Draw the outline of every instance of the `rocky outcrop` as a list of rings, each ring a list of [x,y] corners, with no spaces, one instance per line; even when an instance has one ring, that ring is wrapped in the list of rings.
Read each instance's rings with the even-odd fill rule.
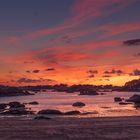
[[[63,115],[63,113],[61,111],[57,110],[48,109],[46,110],[42,110],[38,112],[38,114],[49,115]]]
[[[119,105],[126,105],[133,104],[131,102],[119,102]]]
[[[140,103],[140,95],[136,94],[130,97],[130,98],[125,101],[129,102]]]
[[[75,102],[75,104],[74,102],[72,106],[77,107],[82,107],[86,105],[85,103],[81,102]]]
[[[7,105],[8,104],[2,103],[0,105],[0,110],[2,110],[6,109]]]
[[[29,111],[25,109],[10,109],[8,110],[0,113],[0,114],[5,115],[22,115],[35,114],[31,111]]]
[[[4,97],[17,96],[21,96],[32,95],[34,95],[25,90],[19,89],[21,88],[13,87],[1,87],[0,90],[0,97]]]
[[[25,108],[25,105],[20,103],[21,102],[11,102],[8,104],[10,108]]]
[[[121,102],[122,100],[122,98],[120,97],[115,97],[114,100],[116,102]]]
[[[7,104],[1,104],[1,109],[3,106],[3,109],[0,113],[2,115],[21,115],[34,114],[34,112],[25,107],[25,105],[19,102],[11,102]]]
[[[51,118],[44,116],[37,116],[33,119],[36,120],[50,120]]]
[[[36,101],[32,101],[34,102],[29,102],[30,105],[36,105],[40,104]]]
[[[64,115],[80,115],[82,113],[79,111],[67,111],[69,112],[65,112]]]

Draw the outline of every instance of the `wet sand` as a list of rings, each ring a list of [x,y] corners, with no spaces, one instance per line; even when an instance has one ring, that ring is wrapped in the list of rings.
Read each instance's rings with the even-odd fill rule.
[[[54,118],[50,120],[26,120],[22,118],[1,118],[0,121],[0,140],[140,140],[140,117],[115,117],[111,118]]]

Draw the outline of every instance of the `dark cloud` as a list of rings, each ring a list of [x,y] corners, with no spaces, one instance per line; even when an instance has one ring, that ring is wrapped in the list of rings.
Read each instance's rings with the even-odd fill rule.
[[[33,70],[32,73],[39,73],[41,71],[39,70]]]
[[[49,79],[44,79],[42,78],[38,79],[33,79],[25,78],[21,78],[16,81],[19,83],[34,83],[47,82],[57,82],[55,80]]]
[[[136,45],[140,45],[140,39],[135,39],[131,40],[128,40],[123,42],[124,45],[131,46]]]
[[[31,71],[27,70],[26,73],[31,73]]]
[[[101,77],[107,78],[108,76],[108,78],[113,76],[109,75],[104,75]]]
[[[30,79],[26,78],[21,78],[16,81],[19,83],[37,83],[42,81],[40,80]]]
[[[94,78],[95,76],[96,75],[92,74],[87,77],[89,78]]]
[[[96,73],[97,75],[98,73],[98,71],[96,70],[91,70],[87,71],[88,75],[89,73],[88,78],[94,78]]]
[[[9,74],[16,73],[19,71],[9,71]]]
[[[113,69],[112,71],[105,71],[104,74],[115,74],[120,75],[124,73],[122,70],[117,70]]]
[[[64,41],[64,42],[69,44],[70,42],[71,44],[72,40],[68,35],[66,35],[62,37],[62,41]]]
[[[26,73],[39,73],[41,71],[39,70],[27,70]]]
[[[56,69],[54,68],[50,68],[46,69],[46,71],[54,71]]]
[[[140,57],[140,53],[136,53],[138,54],[134,54],[135,57]]]
[[[90,70],[88,71],[87,72],[87,73],[92,74],[98,74],[98,71],[96,70]]]
[[[131,73],[129,73],[129,76],[140,76],[140,70],[136,69]]]
[[[140,76],[140,70],[137,69],[133,71],[133,75],[136,76]]]
[[[34,63],[34,61],[24,61],[24,64],[30,64]]]

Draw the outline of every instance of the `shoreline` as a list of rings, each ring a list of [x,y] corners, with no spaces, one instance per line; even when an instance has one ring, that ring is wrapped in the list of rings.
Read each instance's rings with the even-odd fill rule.
[[[94,140],[92,139],[101,140],[126,140],[124,139],[131,140],[139,140],[140,138],[140,116],[133,116],[129,117],[110,117],[82,118],[55,118],[48,120],[32,120],[27,119],[27,120],[20,118],[0,118],[0,132],[1,140],[66,140],[64,139],[73,140]]]

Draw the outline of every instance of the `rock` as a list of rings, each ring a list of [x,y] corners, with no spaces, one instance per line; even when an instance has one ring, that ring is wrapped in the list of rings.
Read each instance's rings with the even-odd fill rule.
[[[100,95],[107,95],[104,93],[100,93]]]
[[[36,101],[32,101],[34,102],[29,102],[29,104],[33,105],[37,105],[40,104]]]
[[[36,120],[50,120],[51,118],[44,116],[37,116],[33,119]]]
[[[11,108],[25,108],[25,105],[20,103],[21,102],[11,102],[8,104],[10,107]]]
[[[131,96],[128,100],[125,101],[129,102],[140,103],[140,95],[134,94],[136,95]]]
[[[99,112],[95,111],[91,111],[93,112],[85,112],[80,114],[82,115],[86,115],[95,114],[99,114]]]
[[[140,103],[135,103],[134,107],[137,109],[140,108]]]
[[[72,106],[77,107],[81,107],[85,106],[85,103],[81,102],[75,102],[75,104],[74,102]]]
[[[69,112],[65,112],[64,115],[78,115],[82,113],[79,111],[67,111]]]
[[[3,110],[7,107],[7,104],[1,103],[0,105],[0,109]]]
[[[38,114],[51,115],[63,115],[63,113],[62,112],[58,110],[53,110],[50,109],[46,110],[42,110],[38,112]]]
[[[32,95],[34,95],[29,93],[29,92],[16,87],[9,87],[5,86],[7,87],[1,87],[0,90],[0,97],[6,97],[17,96],[21,96]]]
[[[133,103],[125,102],[119,102],[119,105],[128,105]]]
[[[81,93],[78,95],[100,95],[94,90],[84,90],[79,92]]]
[[[115,97],[114,100],[116,102],[121,102],[122,100],[122,98],[120,97]]]
[[[28,111],[24,109],[12,109],[5,111],[1,113],[0,114],[7,115],[22,115],[35,114],[31,111]]]

